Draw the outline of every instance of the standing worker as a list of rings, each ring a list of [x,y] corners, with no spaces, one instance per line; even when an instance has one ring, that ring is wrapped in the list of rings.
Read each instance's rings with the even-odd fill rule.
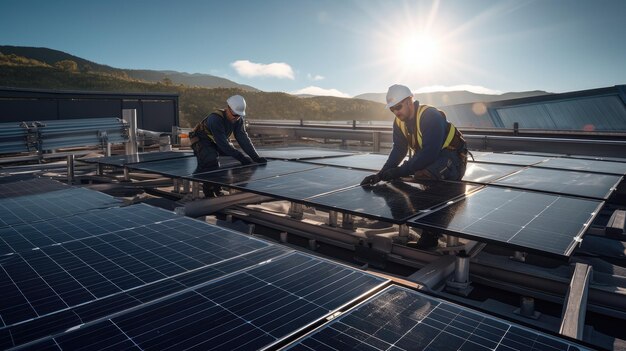
[[[190,142],[198,163],[195,173],[207,172],[219,168],[219,156],[230,156],[239,161],[243,165],[247,165],[253,162],[266,164],[268,160],[259,156],[252,143],[245,129],[244,122],[246,103],[245,99],[239,95],[233,95],[226,100],[227,104],[226,108],[216,110],[196,125],[190,134]],[[204,182],[203,191],[206,197],[216,197],[221,195],[221,188]],[[245,156],[242,152],[236,149],[229,140],[233,133],[239,145],[249,157]]]
[[[419,101],[415,101],[413,94],[407,86],[395,84],[389,88],[386,97],[387,107],[395,116],[395,121],[393,125],[393,146],[389,156],[383,168],[377,173],[364,178],[360,185],[373,185],[381,181],[389,181],[402,177],[411,177],[415,180],[461,180],[465,173],[468,153],[465,141],[460,131],[451,123],[447,121],[444,113],[436,108],[426,105],[420,105]],[[417,243],[417,248],[430,249],[438,245],[437,235],[424,231]],[[410,147],[414,155],[400,166],[398,166],[405,157]]]

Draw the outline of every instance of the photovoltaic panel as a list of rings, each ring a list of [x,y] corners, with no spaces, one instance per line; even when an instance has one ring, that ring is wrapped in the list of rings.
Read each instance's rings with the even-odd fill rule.
[[[111,208],[100,210],[94,210],[67,217],[52,218],[46,220],[0,228],[0,255],[31,250],[37,248],[108,233],[181,217],[172,212],[144,204],[138,204],[132,206]]]
[[[442,232],[479,241],[493,242],[520,249],[548,253],[560,256],[569,256],[581,240],[583,235],[603,204],[601,201],[488,186],[448,206],[426,215],[408,220],[407,225]]]
[[[577,351],[589,349],[565,339],[553,336],[430,296],[398,286],[391,286],[377,295],[292,345],[288,350],[428,350],[480,350]]]
[[[318,320],[327,316],[353,300],[387,283],[385,279],[300,253],[294,253],[256,266],[225,278],[195,287],[183,292],[99,322],[83,326],[79,329],[56,335],[52,340],[62,349],[74,349],[78,347],[88,349],[136,347],[140,349],[159,349],[248,350],[266,347]],[[42,340],[42,345],[50,345],[50,340]]]
[[[58,181],[46,178],[31,178],[29,179],[17,180],[13,182],[8,182],[0,183],[0,199],[2,198],[15,197],[27,195],[40,194],[53,191],[65,189],[70,189],[69,185],[62,183]]]
[[[288,160],[300,160],[316,158],[335,157],[353,155],[353,152],[332,150],[319,148],[295,147],[289,148],[260,149],[256,149],[261,157]]]
[[[462,180],[465,181],[487,184],[495,180],[523,169],[521,166],[515,166],[500,164],[495,164],[475,162],[468,162],[467,164],[466,171]]]
[[[196,171],[197,165],[197,157],[185,157],[180,158],[156,161],[144,162],[128,165],[129,170],[130,169],[145,171],[171,177],[180,177],[190,175]],[[227,168],[241,165],[240,162],[233,158],[228,156],[220,156],[220,168]]]
[[[69,189],[60,190],[39,194],[0,199],[0,227],[30,223],[36,221],[59,217],[68,216],[94,209],[112,207],[122,203],[113,197],[100,192],[94,191],[84,188],[67,188]]]
[[[626,158],[614,157],[599,156],[587,155],[572,155],[547,153],[516,151],[509,152],[513,154],[530,155],[546,156],[555,157],[570,158],[579,159],[583,159],[601,161],[606,161],[619,162],[626,163]]]
[[[525,155],[500,153],[483,152],[472,151],[473,161],[478,162],[493,163],[514,165],[527,166],[536,164],[544,161],[550,158],[545,156]]]
[[[309,203],[336,210],[345,211],[356,215],[374,218],[395,223],[403,223],[407,219],[414,216],[420,212],[445,203],[457,197],[475,190],[479,186],[456,182],[435,182],[407,183],[398,180],[388,183],[382,182],[372,186],[359,186],[305,200]]]
[[[553,158],[535,166],[538,167],[551,168],[567,170],[582,171],[604,173],[618,175],[622,176],[622,175],[626,174],[626,163],[580,159],[568,158]]]
[[[354,155],[339,157],[312,159],[308,159],[303,162],[305,162],[323,165],[329,165],[348,168],[376,171],[381,170],[387,160],[388,155],[374,154],[357,154],[359,155]]]
[[[277,177],[263,179],[240,183],[236,187],[245,190],[271,196],[293,200],[303,200],[315,196],[343,189],[360,184],[364,177],[371,174],[371,172],[339,168],[328,166],[289,174]]]
[[[197,181],[206,181],[219,184],[230,185],[245,182],[254,181],[267,178],[273,178],[279,176],[305,171],[321,167],[314,165],[295,162],[277,160],[273,160],[265,164],[260,164],[252,165],[230,169],[190,175],[185,178]]]
[[[79,159],[79,161],[89,163],[97,163],[107,165],[122,167],[128,164],[151,161],[173,159],[183,157],[189,157],[194,156],[192,152],[164,151],[166,152],[151,152],[128,155],[118,155],[106,157],[99,157],[83,159]]]
[[[558,193],[560,194],[571,195],[601,199],[607,199],[614,191],[623,177],[614,175],[598,174],[583,172],[531,167],[523,170],[519,172],[492,182],[491,184],[525,189]]]
[[[1,257],[0,282],[3,297],[0,301],[0,320],[6,325],[14,324],[118,293],[240,255],[270,245],[261,241],[185,217],[170,220],[45,247],[39,249]]]
[[[287,254],[292,251],[279,246],[271,245],[236,256],[204,267],[179,274],[172,277],[144,285],[140,287],[121,292],[49,315],[13,325],[0,330],[0,336],[3,332],[10,333],[10,337],[2,342],[4,338],[0,337],[0,348],[4,349],[24,344],[28,342],[60,333],[77,326],[121,313],[128,310],[136,308],[143,304],[149,303],[198,285],[216,281],[226,276]]]

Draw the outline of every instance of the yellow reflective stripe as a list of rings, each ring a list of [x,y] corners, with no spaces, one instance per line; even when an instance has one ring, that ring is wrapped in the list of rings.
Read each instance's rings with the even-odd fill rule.
[[[447,148],[451,143],[454,137],[456,129],[454,125],[450,123],[449,122],[450,128],[450,129],[446,139],[442,147],[442,149],[445,148]]]
[[[416,124],[417,138],[417,142],[419,146],[420,150],[422,147],[422,135],[421,131],[420,126],[421,117],[425,110],[429,108],[431,106],[425,105],[419,105],[418,110],[416,117]]]

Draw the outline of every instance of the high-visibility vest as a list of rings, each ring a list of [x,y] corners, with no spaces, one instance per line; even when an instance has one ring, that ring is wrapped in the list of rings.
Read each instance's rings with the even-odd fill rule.
[[[416,126],[416,134],[411,134],[408,130],[406,123],[396,117],[395,122],[408,142],[410,148],[414,151],[420,150],[422,147],[422,134],[420,126],[421,117],[426,110],[432,106],[419,104],[415,120]],[[460,145],[464,140],[461,133],[457,129],[455,126],[446,119],[447,126],[446,129],[446,138],[442,146],[442,149],[451,148],[449,149],[454,149]],[[437,109],[445,119],[446,117],[444,112]]]

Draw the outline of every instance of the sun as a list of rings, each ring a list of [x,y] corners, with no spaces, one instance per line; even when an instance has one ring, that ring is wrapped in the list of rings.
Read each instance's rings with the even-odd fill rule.
[[[396,54],[396,60],[401,67],[408,71],[420,70],[430,68],[437,64],[441,58],[441,53],[442,49],[441,44],[435,37],[424,34],[411,34],[401,39],[400,44]]]

